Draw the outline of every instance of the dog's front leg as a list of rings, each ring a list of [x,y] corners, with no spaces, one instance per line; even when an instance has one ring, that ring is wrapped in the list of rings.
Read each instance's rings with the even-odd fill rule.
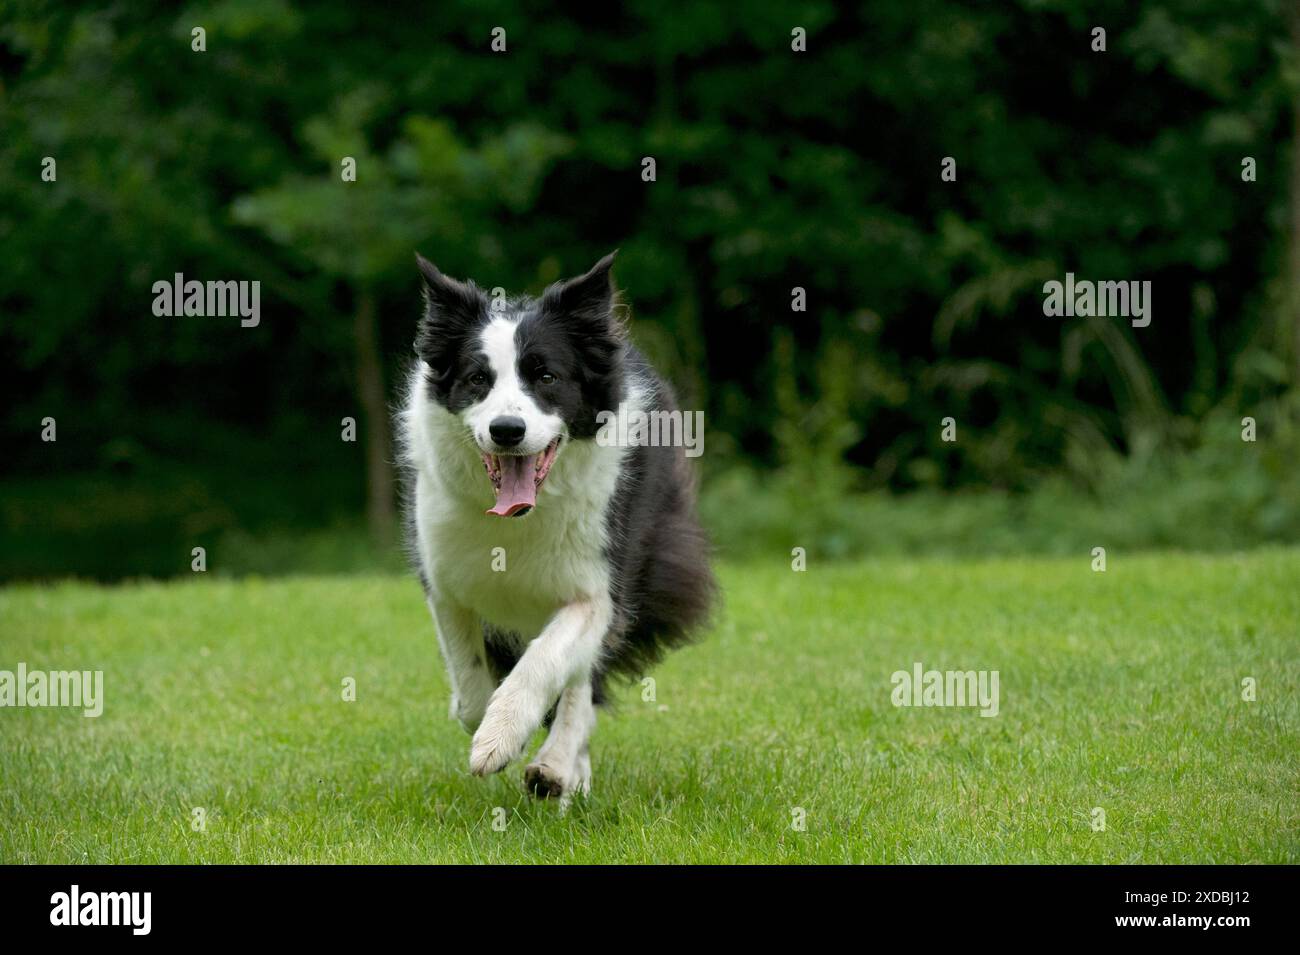
[[[561,693],[549,735],[534,759],[525,770],[525,789],[540,798],[558,798],[562,807],[566,807],[574,795],[588,795],[591,784],[591,771],[589,751],[589,738],[596,721],[591,682],[583,681],[569,686]]]
[[[558,611],[536,639],[532,641],[510,673],[492,695],[484,718],[473,738],[470,756],[470,770],[478,776],[499,771],[520,754],[552,705],[567,686],[588,681],[611,620],[611,608],[608,596],[573,601]]]
[[[481,623],[473,612],[452,602],[431,597],[429,603],[451,687],[450,717],[459,721],[467,733],[474,733],[481,723],[495,684],[485,664]]]

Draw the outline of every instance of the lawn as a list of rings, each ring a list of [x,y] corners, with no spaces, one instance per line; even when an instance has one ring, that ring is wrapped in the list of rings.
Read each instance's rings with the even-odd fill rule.
[[[1300,862],[1300,550],[1268,550],[1233,556],[1110,553],[1106,573],[1093,572],[1088,554],[1077,559],[957,561],[884,560],[790,568],[788,558],[720,567],[726,601],[714,631],[658,669],[652,702],[639,685],[620,692],[616,711],[602,714],[593,743],[594,791],[566,813],[523,795],[521,763],[486,781],[467,775],[468,737],[446,716],[448,691],[417,582],[403,576],[218,579],[103,587],[78,583],[0,589],[0,669],[103,670],[105,703],[102,717],[56,708],[0,709],[0,862],[1014,862],[1155,863]],[[927,669],[999,671],[1000,702],[993,718],[971,708],[895,707],[891,674],[919,662]],[[1241,698],[1246,677],[1255,679],[1257,700]],[[342,699],[346,677],[355,678],[356,700]]]

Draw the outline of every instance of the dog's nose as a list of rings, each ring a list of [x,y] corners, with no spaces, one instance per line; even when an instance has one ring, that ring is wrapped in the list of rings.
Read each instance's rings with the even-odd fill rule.
[[[512,447],[517,445],[523,440],[526,430],[526,424],[522,418],[515,416],[502,416],[492,420],[489,426],[490,435],[496,444],[503,447]]]

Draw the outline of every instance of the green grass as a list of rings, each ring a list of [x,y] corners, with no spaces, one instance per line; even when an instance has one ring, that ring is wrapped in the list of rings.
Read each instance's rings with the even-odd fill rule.
[[[67,709],[0,709],[0,862],[1299,862],[1300,550],[1271,550],[1239,556],[1110,555],[1107,573],[1092,573],[1089,560],[879,561],[790,569],[785,560],[721,567],[727,604],[713,633],[657,670],[657,701],[643,703],[639,688],[623,691],[617,711],[602,716],[593,745],[594,793],[566,814],[522,795],[520,764],[484,782],[466,774],[468,739],[447,717],[447,688],[417,583],[401,576],[219,580],[103,587],[72,583],[0,589],[0,668],[103,669],[107,706],[98,720]],[[938,669],[997,669],[1002,712],[986,719],[972,709],[894,708],[889,675],[918,661]],[[1248,675],[1258,682],[1258,701],[1243,702],[1239,684]],[[357,679],[357,702],[341,701],[345,676]],[[192,807],[207,809],[206,831],[191,830]],[[1091,828],[1093,807],[1106,810],[1106,831]],[[806,830],[791,828],[796,806],[806,812]],[[507,827],[493,830],[496,806]]]

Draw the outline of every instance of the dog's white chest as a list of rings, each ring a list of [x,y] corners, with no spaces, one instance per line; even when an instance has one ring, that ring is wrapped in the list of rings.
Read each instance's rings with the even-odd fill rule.
[[[605,555],[607,507],[614,483],[585,468],[560,469],[560,465],[581,463],[560,461],[532,513],[518,519],[483,514],[491,496],[486,494],[481,504],[448,494],[434,478],[421,474],[417,479],[416,515],[422,562],[434,591],[472,610],[486,622],[531,640],[560,608],[574,601],[608,593],[610,573]]]

